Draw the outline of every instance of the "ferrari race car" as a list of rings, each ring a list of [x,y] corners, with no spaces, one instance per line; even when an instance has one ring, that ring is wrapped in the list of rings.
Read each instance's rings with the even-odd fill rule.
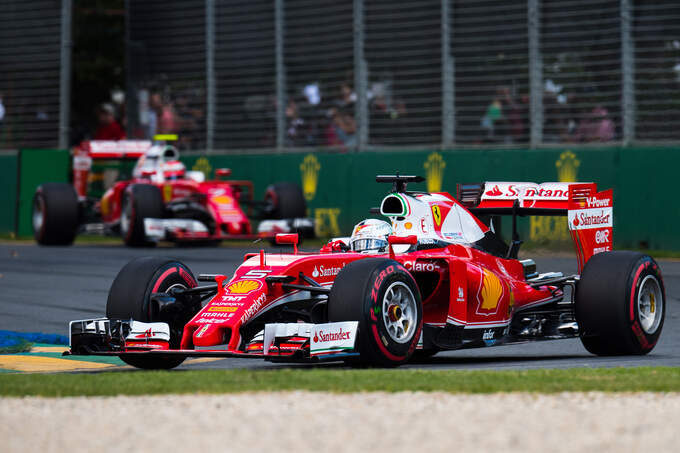
[[[393,190],[383,200],[378,211],[391,222],[370,219],[357,224],[351,237],[334,239],[316,253],[298,253],[296,234],[277,235],[278,242],[293,244],[293,254],[248,253],[232,277],[220,274],[196,276],[180,261],[157,257],[139,258],[128,263],[117,276],[110,289],[105,318],[71,321],[70,326],[70,349],[66,355],[114,355],[139,368],[173,368],[190,356],[258,358],[271,361],[306,362],[341,360],[354,364],[396,367],[415,355],[430,356],[440,351],[579,337],[587,350],[596,355],[646,354],[654,348],[662,329],[667,306],[661,269],[651,257],[635,252],[612,251],[613,207],[611,190],[598,192],[595,183],[490,183],[459,185],[456,198],[448,193],[408,192],[407,184],[422,177],[378,176],[377,181],[393,183]],[[519,241],[515,220],[522,215],[565,215],[577,250],[579,275],[564,275],[558,272],[538,273],[532,259],[518,260]],[[512,215],[514,227],[512,244],[505,244],[494,232],[494,220],[503,215]]]
[[[232,174],[228,168],[215,170],[217,180],[205,181],[205,173],[186,170],[175,147],[162,143],[153,144],[149,141],[96,141],[86,142],[75,152],[73,162],[73,185],[62,183],[46,183],[37,188],[34,198],[32,222],[36,241],[43,245],[70,245],[79,231],[96,232],[122,236],[128,246],[152,245],[159,240],[169,240],[177,242],[217,242],[223,239],[269,237],[273,239],[277,233],[297,232],[306,237],[314,237],[314,222],[306,217],[306,203],[301,189],[297,184],[286,182],[269,185],[263,201],[253,200],[253,185],[250,181],[222,180]],[[98,201],[87,196],[88,178],[93,159],[137,159],[131,180],[115,182]],[[260,220],[257,231],[253,231],[251,220]]]

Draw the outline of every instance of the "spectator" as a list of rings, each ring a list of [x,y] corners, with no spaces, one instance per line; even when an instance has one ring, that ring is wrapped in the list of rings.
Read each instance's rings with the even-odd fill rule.
[[[344,108],[332,108],[329,110],[329,114],[331,121],[327,130],[327,144],[332,145],[348,147],[356,146],[357,142],[356,131],[356,123],[352,114],[353,106],[348,106]]]
[[[113,106],[108,103],[103,103],[98,110],[98,118],[99,126],[94,137],[95,140],[120,140],[125,138],[125,133],[115,118],[115,111]]]
[[[597,106],[580,121],[575,134],[575,140],[578,142],[606,142],[614,139],[615,131],[615,127],[613,121],[609,118],[607,109],[601,106]]]

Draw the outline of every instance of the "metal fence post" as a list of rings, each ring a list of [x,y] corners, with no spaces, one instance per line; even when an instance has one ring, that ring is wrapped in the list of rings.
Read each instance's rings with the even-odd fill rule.
[[[542,55],[540,49],[540,0],[528,0],[528,31],[529,63],[530,95],[530,146],[534,148],[540,145],[543,140],[543,124],[544,120],[543,101],[543,85],[542,62]]]
[[[632,34],[632,27],[633,15],[630,0],[620,0],[621,30],[621,46],[622,96],[622,122],[623,142],[624,146],[628,146],[635,138],[635,90],[634,45]]]
[[[442,71],[442,147],[448,147],[452,146],[455,140],[455,99],[454,80],[455,76],[454,69],[454,61],[451,52],[451,39],[450,35],[451,31],[450,0],[441,0],[441,49]]]
[[[360,149],[368,144],[369,135],[368,104],[367,88],[368,84],[368,71],[364,53],[365,32],[364,27],[364,5],[363,0],[354,0],[353,10],[354,58],[354,77],[355,91],[357,98],[355,105],[355,112],[356,122],[358,129],[358,149]]]
[[[59,131],[58,144],[59,148],[64,149],[68,148],[70,139],[69,137],[71,78],[71,62],[72,40],[71,27],[72,29],[72,0],[62,0],[61,17],[60,58],[60,86],[59,109]]]
[[[276,70],[276,149],[280,151],[285,147],[286,127],[286,117],[285,113],[286,107],[286,90],[284,52],[284,37],[285,23],[284,0],[275,0],[275,48]]]
[[[215,56],[215,0],[206,0],[205,4],[206,40],[206,150],[208,153],[212,152],[214,144],[215,115],[216,99],[216,89],[214,64]]]

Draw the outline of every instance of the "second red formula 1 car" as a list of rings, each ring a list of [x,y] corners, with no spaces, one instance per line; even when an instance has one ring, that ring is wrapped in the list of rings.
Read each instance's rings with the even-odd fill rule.
[[[75,153],[73,163],[74,184],[48,183],[39,186],[34,197],[33,216],[34,235],[38,243],[45,245],[63,245],[72,243],[78,231],[94,231],[121,236],[126,244],[132,246],[150,245],[160,240],[179,242],[215,242],[225,239],[248,239],[262,237],[273,237],[278,233],[297,232],[306,237],[314,237],[314,222],[306,217],[306,203],[301,189],[297,184],[286,182],[269,185],[263,201],[253,200],[253,182],[226,179],[231,173],[229,169],[216,169],[216,179],[206,181],[204,173],[196,171],[187,171],[180,161],[177,149],[164,143],[153,144],[149,141],[124,141],[86,141]],[[137,159],[131,179],[115,182],[98,201],[87,196],[88,173],[93,159],[108,160]],[[260,221],[255,232],[251,219]]]
[[[406,185],[422,177],[378,176],[378,181],[394,184],[392,191],[382,201],[379,211],[389,222],[371,218],[357,224],[350,237],[333,240],[317,253],[297,253],[297,235],[279,235],[277,241],[295,246],[292,254],[249,253],[232,277],[220,274],[195,276],[183,263],[167,258],[141,258],[128,263],[116,277],[109,294],[106,317],[70,322],[70,354],[118,355],[128,363],[141,368],[172,368],[189,356],[260,358],[273,361],[309,362],[332,360],[392,367],[407,362],[414,354],[429,355],[446,350],[579,337],[588,351],[598,355],[645,354],[653,349],[663,328],[666,305],[663,279],[658,264],[650,257],[639,253],[611,251],[613,222],[612,190],[598,192],[595,184],[547,183],[485,183],[459,186],[456,198],[448,193],[408,192]],[[534,261],[516,259],[520,242],[515,228],[512,244],[505,244],[482,219],[507,214],[514,218],[523,215],[566,215],[578,255],[579,274],[537,273]]]

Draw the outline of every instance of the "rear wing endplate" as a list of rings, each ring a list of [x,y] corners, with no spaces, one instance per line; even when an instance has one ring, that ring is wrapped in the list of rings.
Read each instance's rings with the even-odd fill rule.
[[[476,184],[458,184],[457,189],[457,199],[475,215],[549,216],[567,216],[569,229],[576,249],[579,271],[594,254],[612,250],[613,220],[613,194],[611,189],[597,193],[597,185],[593,183],[577,183],[549,182],[541,184],[526,182],[488,182]],[[513,236],[513,243],[518,239]]]

